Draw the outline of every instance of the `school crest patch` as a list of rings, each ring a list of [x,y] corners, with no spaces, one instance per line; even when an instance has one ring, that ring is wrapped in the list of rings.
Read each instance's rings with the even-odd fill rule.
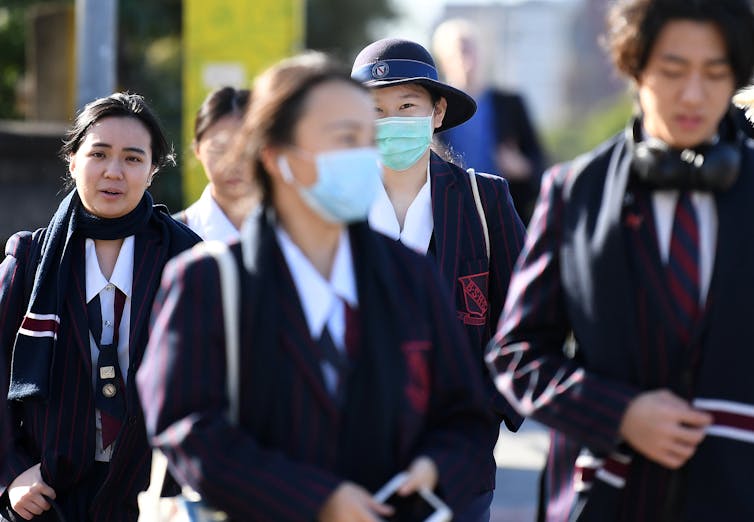
[[[458,278],[462,293],[465,310],[457,310],[458,318],[462,320],[464,324],[479,326],[487,324],[487,314],[489,307],[487,296],[487,292],[489,272],[483,272],[477,274],[465,276]]]
[[[389,65],[382,61],[375,63],[372,67],[371,71],[373,79],[381,79],[387,76],[389,72]]]

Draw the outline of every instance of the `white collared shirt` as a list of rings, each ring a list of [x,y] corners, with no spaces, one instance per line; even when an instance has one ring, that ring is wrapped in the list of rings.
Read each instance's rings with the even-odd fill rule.
[[[699,226],[700,256],[700,305],[706,301],[711,280],[715,257],[718,223],[718,218],[714,196],[710,192],[691,192],[691,199],[697,214]],[[653,192],[653,206],[655,217],[659,250],[663,263],[668,264],[673,224],[676,206],[679,195],[678,190],[662,190]]]
[[[383,185],[381,184],[370,211],[368,219],[371,228],[387,236],[424,255],[428,250],[434,227],[431,194],[430,171],[428,165],[426,181],[407,210],[404,222],[403,229],[401,229],[394,207]]]
[[[212,196],[209,183],[203,191],[199,199],[185,210],[187,225],[204,240],[219,240],[225,242],[237,241],[240,237],[240,232],[228,218]]]
[[[323,277],[285,231],[279,225],[276,229],[276,235],[298,293],[311,337],[315,342],[319,340],[326,325],[337,350],[345,351],[346,316],[345,302],[353,309],[359,305],[349,236],[345,228],[340,236],[329,281]],[[337,373],[329,363],[322,361],[322,371],[328,391],[333,392],[337,385]]]
[[[113,272],[109,281],[103,275],[98,262],[94,240],[87,238],[85,243],[86,269],[86,300],[88,304],[95,296],[99,295],[103,323],[101,344],[107,344],[112,342],[114,330],[114,318],[115,286],[127,295],[119,328],[118,361],[124,382],[126,382],[129,362],[129,339],[134,259],[134,236],[128,236],[123,242]],[[112,452],[112,445],[107,448],[102,447],[101,423],[100,412],[96,409],[96,443],[95,460],[106,462],[110,460]],[[99,349],[90,331],[89,336],[92,367],[92,381],[95,393],[102,393],[96,388],[97,380],[97,363],[99,355]]]

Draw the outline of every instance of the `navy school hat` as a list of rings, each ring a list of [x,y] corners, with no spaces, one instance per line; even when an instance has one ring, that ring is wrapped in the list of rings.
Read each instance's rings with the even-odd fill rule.
[[[435,130],[440,132],[461,124],[471,118],[476,110],[476,103],[473,98],[464,92],[439,81],[437,68],[431,55],[423,46],[409,40],[390,38],[376,41],[363,49],[355,59],[351,74],[352,78],[371,88],[379,88],[411,83],[418,84],[447,99],[447,110],[441,127]]]

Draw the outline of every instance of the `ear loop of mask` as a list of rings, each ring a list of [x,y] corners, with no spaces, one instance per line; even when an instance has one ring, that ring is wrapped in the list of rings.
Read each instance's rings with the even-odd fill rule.
[[[277,160],[278,168],[280,169],[282,178],[287,184],[292,185],[297,184],[297,183],[286,157],[283,154],[279,155]]]

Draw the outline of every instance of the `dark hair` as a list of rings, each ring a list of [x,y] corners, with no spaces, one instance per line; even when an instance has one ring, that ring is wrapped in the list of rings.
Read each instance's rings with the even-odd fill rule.
[[[151,138],[152,163],[158,170],[162,167],[175,164],[174,153],[156,117],[141,95],[128,93],[116,93],[106,97],[100,98],[89,103],[78,114],[72,127],[68,129],[64,137],[64,143],[60,150],[60,155],[64,161],[68,161],[71,154],[76,154],[90,127],[98,121],[108,117],[130,117],[139,120],[147,129]]]
[[[754,67],[754,14],[749,0],[615,0],[607,14],[607,32],[604,39],[604,43],[616,68],[625,75],[637,80],[646,65],[659,33],[668,22],[674,20],[689,20],[699,22],[709,22],[717,25],[726,45],[729,62],[732,68],[738,88],[748,84]]]
[[[265,146],[292,145],[295,128],[305,109],[305,104],[311,91],[321,84],[332,81],[344,82],[368,93],[367,88],[351,78],[348,70],[325,54],[314,52],[308,52],[281,61],[261,74],[255,82],[249,109],[242,130],[236,142],[235,153],[230,155],[229,161],[246,160],[250,162],[253,176],[262,190],[263,204],[270,204],[272,195],[272,187],[269,174],[266,170],[261,159],[261,151]]]
[[[210,92],[206,97],[196,115],[194,126],[194,143],[200,142],[206,131],[219,120],[225,116],[231,114],[243,117],[247,109],[250,93],[249,89],[236,89],[232,87],[223,87]]]

